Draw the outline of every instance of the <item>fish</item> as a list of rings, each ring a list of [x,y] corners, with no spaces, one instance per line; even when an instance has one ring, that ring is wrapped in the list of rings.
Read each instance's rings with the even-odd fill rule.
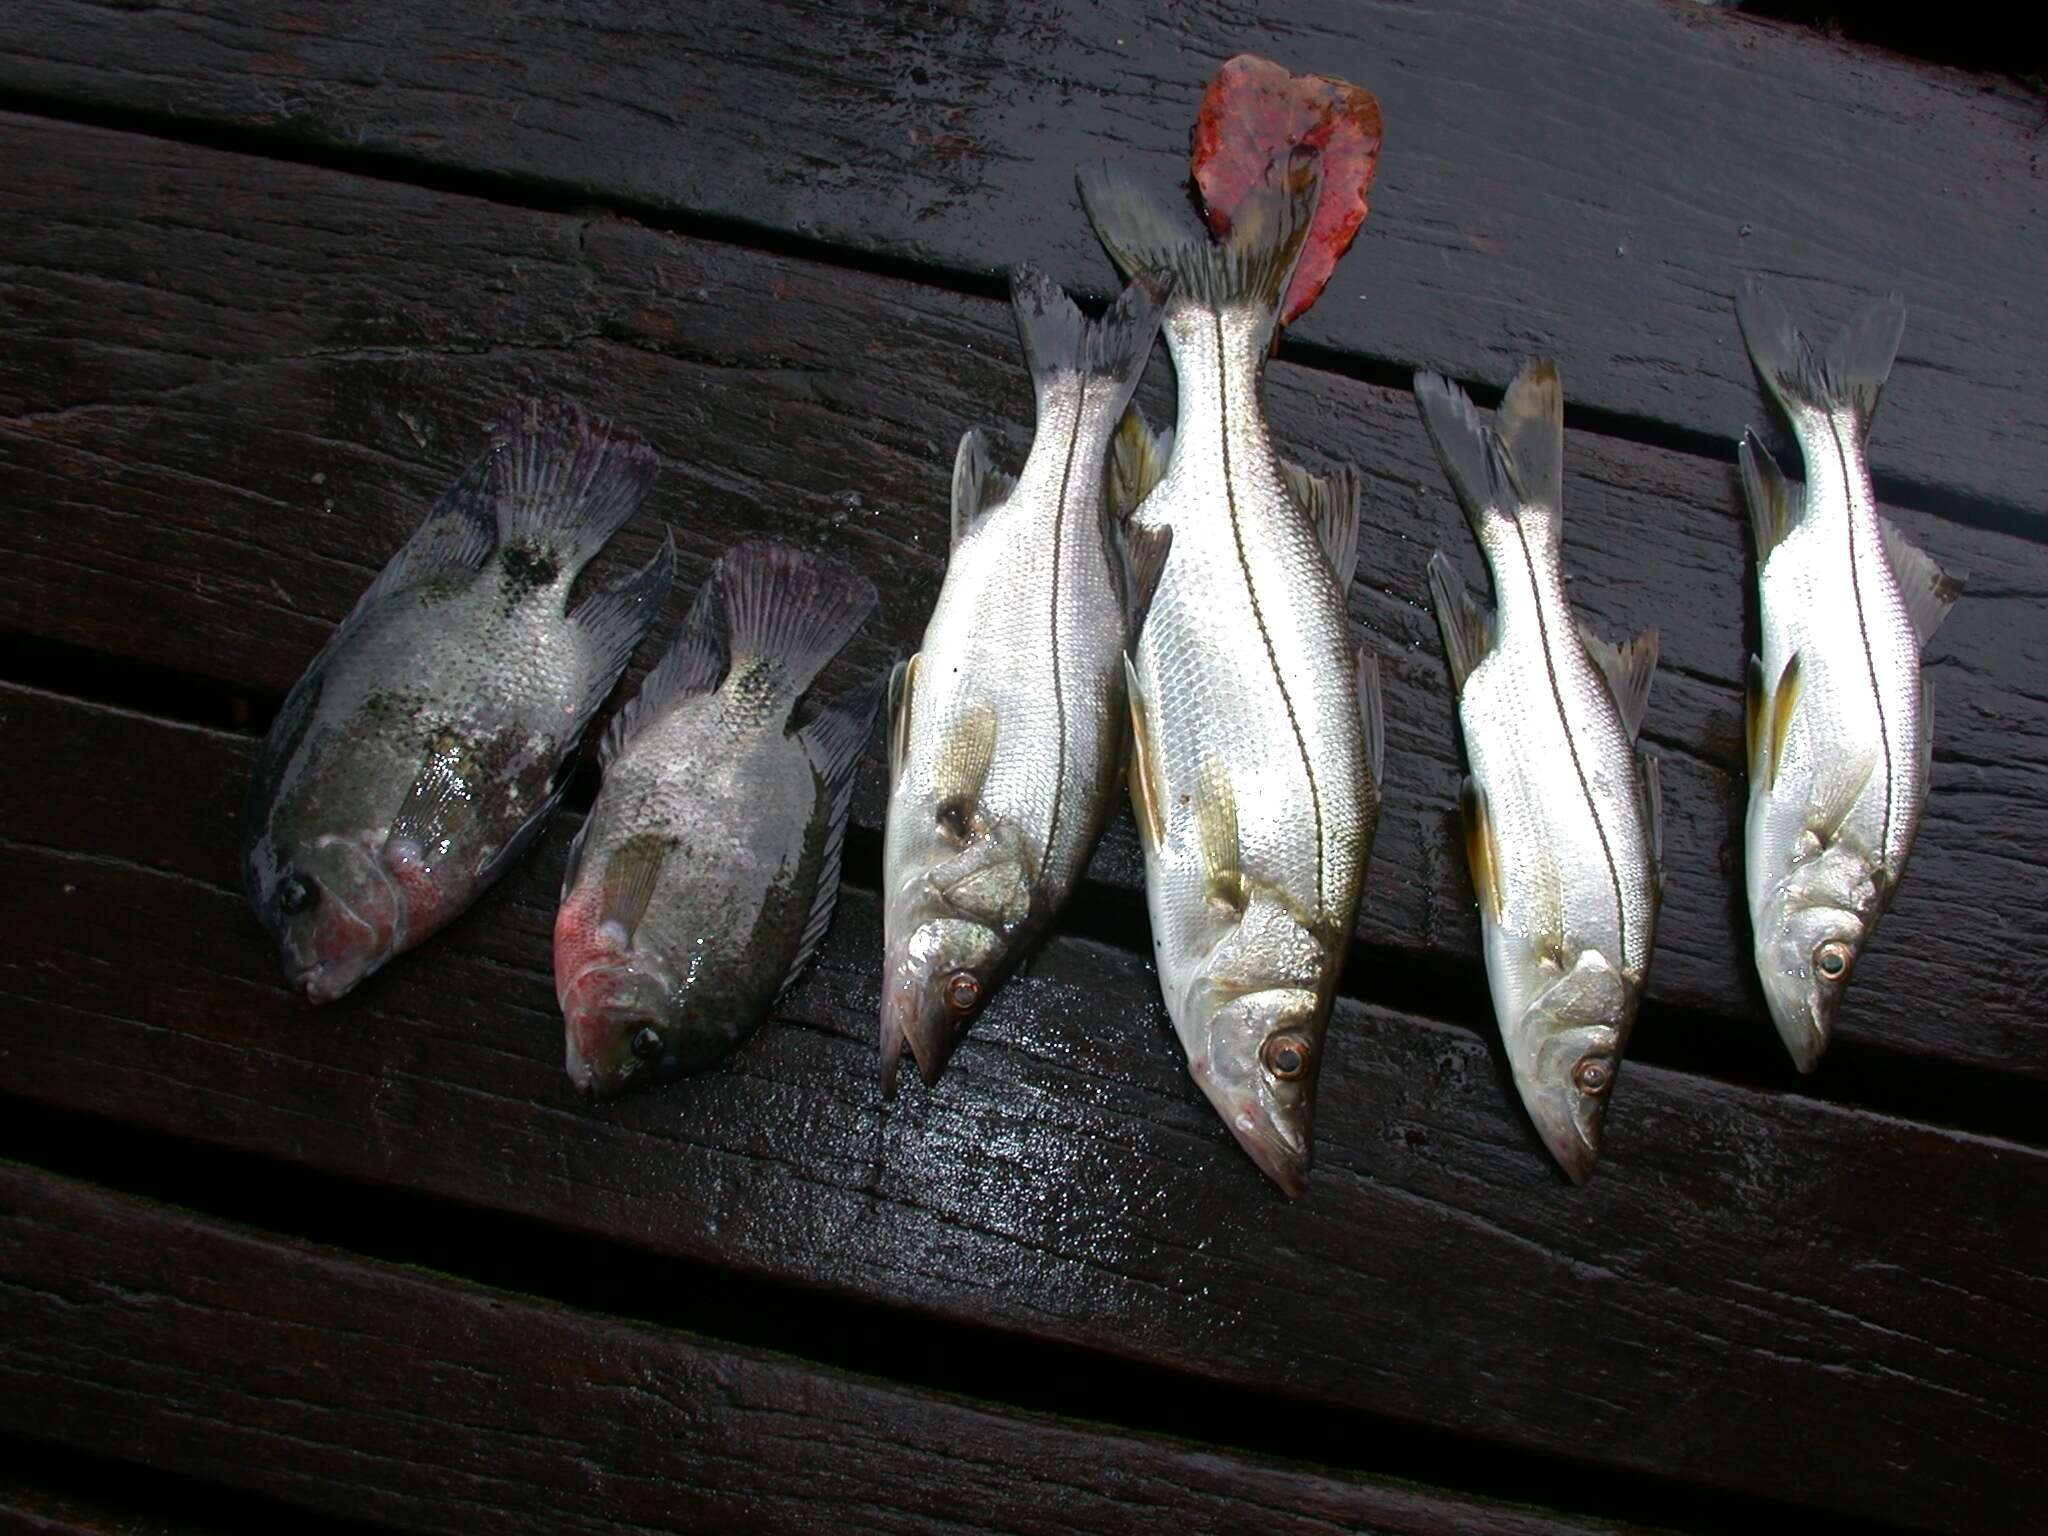
[[[1862,309],[1816,357],[1780,303],[1752,276],[1737,290],[1737,318],[1755,369],[1791,424],[1805,468],[1804,487],[1792,486],[1758,436],[1746,431],[1737,450],[1757,559],[1762,649],[1749,662],[1747,694],[1749,799],[1745,829],[1745,873],[1755,961],[1771,1017],[1800,1072],[1812,1073],[1831,1038],[1846,984],[1903,874],[1925,804],[1932,753],[1932,685],[1922,672],[1922,651],[1964,589],[1965,573],[1948,574],[1878,511],[1863,447],[1902,335],[1906,310],[1897,294]]]
[[[1358,553],[1358,478],[1348,470],[1317,477],[1277,457],[1260,396],[1279,311],[1314,215],[1318,183],[1314,160],[1297,153],[1275,163],[1236,208],[1228,235],[1215,242],[1184,205],[1159,199],[1121,170],[1091,165],[1078,177],[1083,204],[1102,242],[1124,273],[1163,269],[1177,278],[1162,324],[1178,383],[1173,435],[1133,446],[1136,529],[1172,528],[1174,544],[1128,666],[1132,739],[1127,779],[1146,865],[1146,894],[1163,997],[1194,1079],[1246,1154],[1289,1197],[1305,1194],[1312,1153],[1314,1102],[1332,1001],[1356,916],[1381,800],[1382,729],[1377,659],[1352,641],[1345,605]]]
[[[669,589],[674,553],[669,538],[643,568],[568,609],[577,576],[639,508],[658,471],[658,456],[637,437],[566,400],[527,400],[508,407],[488,428],[488,448],[436,503],[411,539],[393,556],[289,693],[258,754],[241,819],[244,887],[254,913],[276,942],[288,981],[313,1004],[332,1001],[454,919],[515,862],[556,809],[585,729],[657,615]]]
[[[1029,453],[1015,478],[996,467],[985,435],[970,430],[959,444],[952,482],[952,535],[945,579],[918,651],[892,677],[888,710],[891,784],[884,847],[885,953],[880,1025],[881,1071],[890,1092],[905,1046],[925,1083],[935,1085],[958,1042],[1004,976],[1047,930],[1085,868],[1115,803],[1127,722],[1124,658],[1168,556],[1170,529],[1122,530],[1108,511],[1109,446],[1155,342],[1165,285],[1147,274],[1136,278],[1099,321],[1090,321],[1045,274],[1025,265],[1011,275],[1012,308],[1033,382],[1037,421]]]
[[[1574,1182],[1584,1182],[1596,1165],[1602,1125],[1647,976],[1660,897],[1661,801],[1656,760],[1637,747],[1659,648],[1655,629],[1616,647],[1586,629],[1566,595],[1562,553],[1562,390],[1554,362],[1533,359],[1510,385],[1496,418],[1483,417],[1459,388],[1436,374],[1418,374],[1414,390],[1425,428],[1493,575],[1494,607],[1470,594],[1450,557],[1435,551],[1427,569],[1471,769],[1461,791],[1466,855],[1479,907],[1483,954],[1499,1026],[1516,1088],[1544,1145]]]
[[[597,799],[569,854],[553,939],[557,998],[565,1019],[565,1067],[575,1087],[600,1100],[712,1066],[744,1041],[808,963],[828,929],[838,890],[852,785],[882,695],[879,685],[859,686],[838,699],[812,696],[817,676],[855,635],[877,603],[872,583],[817,556],[763,541],[749,541],[718,559],[673,644],[607,730],[599,752],[604,774]]]

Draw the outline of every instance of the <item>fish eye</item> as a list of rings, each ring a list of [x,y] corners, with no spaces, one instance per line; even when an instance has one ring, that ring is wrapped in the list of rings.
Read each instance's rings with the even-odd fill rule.
[[[948,979],[945,990],[946,1003],[954,1016],[963,1016],[971,1011],[979,1000],[981,989],[979,981],[971,972],[961,971],[955,973]]]
[[[631,1043],[631,1049],[634,1056],[642,1061],[654,1061],[662,1054],[663,1043],[660,1033],[652,1027],[643,1027],[634,1036]]]
[[[1851,965],[1852,953],[1848,944],[1838,939],[1828,941],[1819,946],[1814,953],[1814,966],[1820,976],[1830,982],[1838,982],[1845,977]]]
[[[1572,1070],[1572,1081],[1580,1091],[1589,1094],[1599,1094],[1609,1087],[1613,1079],[1613,1067],[1611,1062],[1602,1056],[1589,1055],[1580,1059]]]
[[[279,909],[285,916],[296,916],[310,909],[318,900],[318,886],[296,872],[286,874],[276,888],[276,901]]]
[[[1265,1070],[1278,1080],[1289,1081],[1299,1079],[1307,1073],[1311,1056],[1310,1049],[1306,1041],[1298,1035],[1283,1032],[1270,1035],[1261,1046],[1260,1058]]]

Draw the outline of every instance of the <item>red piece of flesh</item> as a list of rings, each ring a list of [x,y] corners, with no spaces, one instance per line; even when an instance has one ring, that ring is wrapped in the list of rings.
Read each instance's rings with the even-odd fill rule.
[[[1274,158],[1285,159],[1298,144],[1318,153],[1322,189],[1312,227],[1283,305],[1281,324],[1290,323],[1312,306],[1363,223],[1381,141],[1381,115],[1372,93],[1346,81],[1315,75],[1291,75],[1281,64],[1243,53],[1223,63],[1205,90],[1193,138],[1192,167],[1212,234],[1226,232],[1238,202],[1259,183]]]

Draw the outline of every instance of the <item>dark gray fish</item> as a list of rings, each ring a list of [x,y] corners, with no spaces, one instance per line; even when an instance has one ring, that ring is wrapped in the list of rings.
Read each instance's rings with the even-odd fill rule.
[[[569,860],[554,938],[557,993],[566,1021],[566,1070],[579,1088],[602,1097],[713,1064],[749,1035],[815,951],[834,911],[853,772],[881,698],[876,686],[832,702],[806,698],[815,678],[863,624],[877,597],[867,580],[795,550],[753,541],[730,550],[715,566],[677,640],[606,734],[604,786]]]
[[[562,400],[511,406],[489,430],[490,449],[454,484],[366,592],[289,694],[260,752],[243,811],[244,885],[255,914],[277,940],[287,977],[313,1003],[329,1001],[451,920],[508,868],[555,809],[566,769],[583,731],[661,608],[674,562],[669,541],[643,569],[567,611],[576,576],[636,510],[658,471],[657,456],[638,439]]]

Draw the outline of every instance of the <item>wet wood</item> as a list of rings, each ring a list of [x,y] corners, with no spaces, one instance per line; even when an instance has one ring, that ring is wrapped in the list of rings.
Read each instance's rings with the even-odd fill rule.
[[[355,0],[267,12],[200,0],[128,10],[82,0],[26,0],[0,44],[0,86],[73,102],[234,125],[334,154],[374,153],[427,174],[483,172],[546,196],[586,196],[949,272],[985,273],[1027,257],[1100,288],[1108,274],[1072,198],[1076,163],[1104,155],[1179,181],[1201,88],[1220,60],[1245,48],[1370,87],[1385,110],[1386,146],[1363,237],[1297,339],[1353,357],[1503,384],[1528,350],[1560,357],[1574,403],[1731,449],[1742,424],[1769,419],[1736,332],[1730,295],[1744,270],[1772,273],[1793,308],[1825,332],[1861,303],[1898,288],[1911,308],[1905,348],[1872,449],[1877,473],[1920,505],[1993,506],[2031,522],[2048,478],[2048,310],[2041,305],[2041,102],[2030,92],[1690,4],[1578,3],[1567,16],[1537,0],[1255,6],[1019,3],[906,9],[870,3],[642,6],[487,0],[401,9]]]
[[[580,1103],[564,1077],[545,939],[573,817],[472,914],[342,1003],[314,1012],[286,994],[236,888],[231,826],[250,741],[13,688],[0,692],[7,732],[43,745],[0,762],[0,924],[17,937],[0,957],[0,1092],[534,1220],[736,1270],[1130,1358],[1440,1430],[1843,1512],[1959,1530],[1984,1527],[2039,1499],[2048,1440],[2037,1410],[2048,1368],[2048,1158],[2040,1150],[1638,1065],[1624,1071],[1595,1179],[1575,1190],[1550,1169],[1483,1042],[1470,1032],[1350,1000],[1340,1004],[1320,1095],[1317,1173],[1303,1203],[1281,1201],[1235,1148],[1187,1077],[1143,961],[1127,952],[1064,938],[1000,996],[940,1087],[884,1103],[875,1086],[877,908],[871,893],[849,889],[819,963],[769,1025],[721,1071],[602,1110]]]
[[[1289,1536],[1352,1530],[1402,1536],[1556,1536],[1618,1528],[1334,1476],[1073,1422],[1027,1417],[713,1344],[684,1333],[590,1318],[514,1296],[271,1239],[12,1166],[0,1166],[0,1324],[17,1343],[0,1358],[0,1423],[411,1531],[461,1533],[825,1531],[1058,1533],[1249,1529]],[[62,1522],[45,1531],[134,1530]]]
[[[950,454],[961,430],[983,423],[1028,442],[1030,398],[1005,307],[920,286],[666,235],[626,222],[530,212],[338,174],[16,118],[0,120],[0,161],[37,167],[35,177],[0,179],[1,463],[15,511],[0,523],[0,624],[119,658],[192,672],[273,698],[282,693],[477,439],[493,403],[520,389],[566,390],[644,431],[667,457],[647,518],[621,538],[607,570],[646,557],[660,517],[675,529],[683,558],[673,614],[720,549],[750,533],[793,540],[862,567],[883,587],[884,605],[844,669],[868,676],[915,647],[942,575]],[[1896,510],[1909,534],[1973,582],[1931,649],[1938,726],[1933,792],[1908,878],[1848,996],[1842,1039],[2048,1077],[2039,954],[2048,949],[2048,913],[2035,897],[2048,864],[2048,713],[2037,684],[2048,663],[2048,547]],[[1609,636],[1658,626],[1664,649],[1645,734],[1665,764],[1667,892],[1639,1049],[1658,1053],[1664,1003],[1729,1017],[1699,1045],[1708,1058],[1793,1076],[1761,1007],[1740,900],[1742,677],[1754,587],[1732,468],[1578,432],[1567,442],[1567,558],[1584,613]],[[1452,550],[1478,580],[1478,559],[1405,394],[1280,364],[1270,391],[1276,433],[1306,458],[1352,460],[1369,471],[1356,620],[1385,658],[1390,789],[1359,930],[1372,947],[1346,984],[1367,997],[1404,984],[1404,961],[1432,958],[1473,979],[1453,1005],[1483,1023],[1472,900],[1455,827],[1460,747],[1422,570],[1432,546]],[[1128,817],[1120,816],[1093,868],[1136,930],[1141,863]],[[877,745],[856,802],[856,821],[874,829],[882,803]]]

